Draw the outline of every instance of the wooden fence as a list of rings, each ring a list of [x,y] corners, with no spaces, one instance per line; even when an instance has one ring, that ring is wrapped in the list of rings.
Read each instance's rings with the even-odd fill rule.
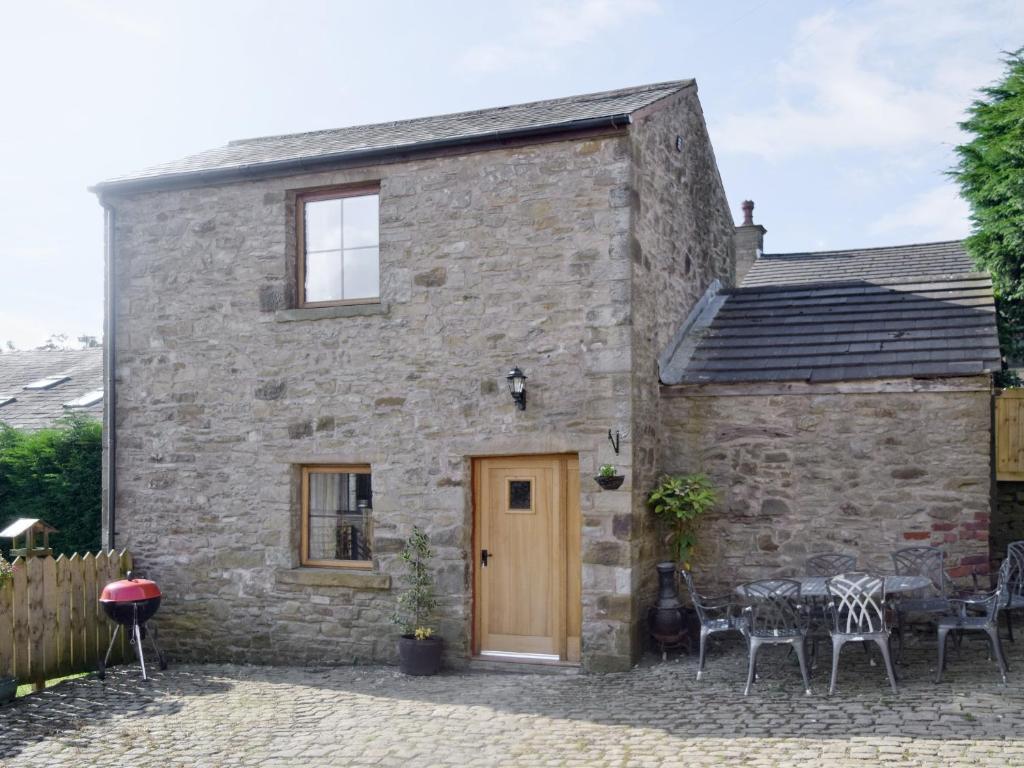
[[[1007,389],[999,393],[995,400],[995,452],[997,481],[1024,481],[1024,389]]]
[[[0,677],[13,674],[21,683],[33,683],[39,688],[47,679],[95,669],[99,655],[105,652],[115,625],[106,616],[98,602],[99,595],[105,585],[124,576],[131,567],[131,555],[126,551],[111,551],[93,554],[52,557],[19,558],[15,560],[13,578],[0,587]],[[122,660],[128,649],[122,632],[112,654],[111,663]]]

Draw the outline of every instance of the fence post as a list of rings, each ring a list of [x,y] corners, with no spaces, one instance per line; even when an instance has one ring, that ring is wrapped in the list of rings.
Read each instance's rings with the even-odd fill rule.
[[[64,555],[60,555],[55,562],[56,622],[58,629],[56,640],[56,676],[62,676],[73,673],[72,652],[71,591],[72,587],[69,561]]]
[[[12,598],[13,634],[15,676],[22,682],[30,682],[29,647],[29,632],[27,588],[27,570],[25,557],[19,557],[13,562],[14,569]]]
[[[0,676],[12,676],[16,673],[14,667],[13,610],[13,580],[9,580],[0,586]]]

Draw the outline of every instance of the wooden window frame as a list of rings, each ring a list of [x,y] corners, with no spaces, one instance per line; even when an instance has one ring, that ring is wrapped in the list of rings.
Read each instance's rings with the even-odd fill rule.
[[[379,209],[380,181],[375,182],[354,184],[304,191],[297,194],[295,207],[296,255],[297,272],[296,277],[297,308],[310,308],[354,305],[381,304],[380,285],[377,297],[330,301],[307,302],[305,298],[305,269],[306,265],[305,242],[305,203],[378,194],[378,213]],[[380,239],[378,230],[378,271],[380,263]]]
[[[339,474],[343,473],[356,474],[372,474],[371,465],[365,464],[321,465],[317,464],[301,465],[301,516],[300,565],[306,567],[341,568],[365,570],[373,569],[375,563],[372,559],[367,561],[310,559],[309,554],[309,479],[311,474]]]

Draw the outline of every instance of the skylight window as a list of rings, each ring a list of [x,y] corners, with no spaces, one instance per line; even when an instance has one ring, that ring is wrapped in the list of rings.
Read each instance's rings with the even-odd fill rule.
[[[8,405],[16,401],[16,397],[12,396],[6,396],[0,395],[0,407]]]
[[[93,390],[76,399],[63,404],[63,407],[67,409],[86,408],[102,401],[103,397],[103,390]]]
[[[24,390],[48,390],[71,379],[71,376],[51,376],[31,382],[23,387]]]

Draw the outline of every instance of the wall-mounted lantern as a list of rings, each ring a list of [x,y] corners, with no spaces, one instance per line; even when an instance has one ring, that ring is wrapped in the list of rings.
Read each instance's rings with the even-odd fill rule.
[[[525,410],[526,406],[526,399],[525,382],[527,377],[519,367],[515,366],[507,375],[507,379],[509,391],[519,410]]]

